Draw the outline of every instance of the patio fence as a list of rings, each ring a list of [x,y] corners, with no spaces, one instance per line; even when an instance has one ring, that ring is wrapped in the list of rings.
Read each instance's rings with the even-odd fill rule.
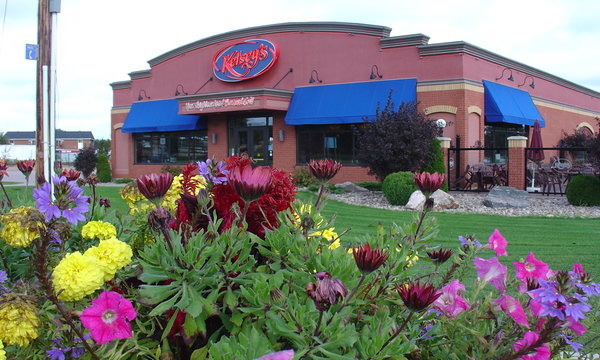
[[[449,190],[476,191],[487,191],[492,187],[498,185],[508,186],[508,147],[502,147],[491,148],[485,147],[472,147],[468,148],[454,147],[448,148],[448,164]]]

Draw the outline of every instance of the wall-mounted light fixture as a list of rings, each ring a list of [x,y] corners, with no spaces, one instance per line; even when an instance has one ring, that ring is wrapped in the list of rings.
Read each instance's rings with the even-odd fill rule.
[[[278,133],[279,141],[282,142],[285,140],[285,133],[283,129],[280,129]]]
[[[503,78],[505,72],[507,69],[510,73],[509,78],[508,76],[507,80],[512,81],[514,81],[514,76],[513,78],[512,70],[507,67],[503,69],[500,77],[499,77],[494,80],[499,80]]]
[[[272,87],[274,88],[284,79],[291,73],[293,72],[293,68],[290,68],[286,74]]]
[[[138,101],[140,101],[144,99],[150,99],[150,97],[146,94],[145,89],[144,91],[143,89],[139,91],[138,96]]]
[[[369,78],[372,80],[373,79],[379,78],[380,80],[382,77],[382,76],[379,72],[378,66],[377,65],[373,65],[371,69],[371,73]]]
[[[529,75],[527,76],[526,76],[522,83],[519,85],[517,86],[519,87],[524,86],[528,78],[531,78],[531,83],[528,85],[533,89],[535,89],[535,85],[533,76]]]
[[[446,120],[442,119],[437,119],[436,122],[436,126],[439,128],[445,128],[447,124]]]
[[[320,83],[322,83],[322,80],[320,79],[319,78],[318,72],[316,70],[312,70],[311,73],[310,80],[309,78],[309,83],[314,83],[318,81]],[[313,76],[314,73],[314,78]]]
[[[217,142],[217,135],[216,133],[212,133],[211,136],[211,140],[212,144],[216,144]]]
[[[175,95],[176,96],[184,95],[188,95],[187,91],[186,93],[182,84],[178,84],[176,88]]]
[[[194,94],[196,94],[211,81],[213,81],[213,77],[211,76],[199,89],[194,92]]]

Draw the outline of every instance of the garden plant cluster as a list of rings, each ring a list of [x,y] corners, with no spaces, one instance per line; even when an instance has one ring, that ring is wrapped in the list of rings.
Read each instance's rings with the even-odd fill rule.
[[[579,339],[585,334],[600,293],[600,287],[579,263],[568,269],[552,269],[532,253],[509,267],[499,260],[508,253],[508,242],[497,229],[483,242],[468,234],[457,239],[455,249],[441,248],[434,243],[439,234],[431,194],[445,183],[443,174],[414,173],[413,181],[426,197],[425,205],[410,224],[375,227],[368,237],[349,240],[348,231],[334,228],[334,221],[321,215],[328,183],[342,167],[333,160],[310,161],[308,168],[321,185],[314,204],[297,201],[294,182],[288,173],[269,167],[253,167],[251,158],[233,155],[224,161],[209,160],[186,165],[178,177],[167,173],[144,175],[122,188],[121,194],[129,206],[129,214],[115,214],[106,200],[96,198],[97,178],[92,174],[82,180],[78,171],[66,170],[34,189],[35,207],[8,205],[1,216],[0,241],[0,359],[213,359],[217,360],[366,359],[506,359],[541,360],[586,353]],[[83,184],[92,187],[92,196],[84,196]],[[7,166],[0,161],[0,184]]]

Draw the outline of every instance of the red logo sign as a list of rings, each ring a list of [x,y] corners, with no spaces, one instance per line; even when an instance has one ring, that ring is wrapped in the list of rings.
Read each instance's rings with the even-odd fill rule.
[[[261,75],[267,71],[274,65],[278,58],[279,54],[279,49],[276,45],[269,41],[260,39],[254,39],[237,43],[226,47],[217,52],[213,58],[213,72],[218,79],[228,82],[236,82],[253,78]]]

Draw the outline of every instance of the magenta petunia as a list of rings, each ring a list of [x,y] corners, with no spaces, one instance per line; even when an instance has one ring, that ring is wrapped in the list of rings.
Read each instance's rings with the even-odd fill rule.
[[[507,267],[501,264],[496,257],[487,260],[477,257],[474,260],[474,264],[476,268],[478,276],[480,280],[486,283],[490,282],[499,290],[504,293],[506,286]]]
[[[495,251],[497,256],[507,256],[506,248],[507,244],[507,240],[503,237],[498,229],[495,229],[488,239],[489,248],[494,251]]]
[[[527,318],[521,305],[519,301],[512,297],[508,295],[502,295],[494,301],[494,304],[500,307],[501,310],[507,312],[513,319],[517,323],[529,328],[529,324]]]
[[[571,317],[567,317],[566,320],[566,326],[576,334],[579,336],[583,335],[586,331],[587,333],[587,328],[580,322]]]
[[[519,359],[526,360],[550,360],[551,353],[547,344],[543,344],[543,345],[530,350],[535,352],[524,355]],[[528,348],[538,341],[539,336],[536,332],[529,331],[524,334],[523,339],[517,341],[513,346],[514,350],[517,351],[521,350],[523,348]]]
[[[469,309],[469,305],[467,301],[461,297],[461,293],[466,287],[458,281],[460,280],[454,280],[441,289],[442,295],[432,304],[449,318],[454,318],[463,311]]]
[[[548,279],[549,266],[543,262],[534,258],[534,253],[530,253],[527,257],[525,262],[514,262],[514,266],[516,271],[516,277],[523,282],[527,282],[527,280],[537,280],[541,279],[546,280]]]
[[[103,291],[96,299],[92,300],[92,305],[84,310],[80,318],[84,327],[89,330],[94,341],[101,345],[114,339],[123,339],[132,337],[131,325],[128,322],[136,318],[137,314],[130,301],[113,291]]]
[[[280,351],[267,354],[256,359],[254,360],[290,360],[293,358],[294,354],[294,350],[283,350],[285,351]]]

